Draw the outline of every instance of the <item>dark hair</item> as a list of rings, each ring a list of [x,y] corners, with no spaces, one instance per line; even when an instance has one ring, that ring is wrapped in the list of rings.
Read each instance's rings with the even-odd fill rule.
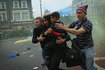
[[[59,12],[55,11],[57,12],[53,12],[51,15],[51,17],[54,17],[58,19],[60,18],[60,16]]]
[[[51,22],[51,14],[45,14],[43,17],[43,19],[47,20],[50,24]]]
[[[41,17],[36,17],[35,20],[39,19],[40,22],[43,23],[43,18]]]

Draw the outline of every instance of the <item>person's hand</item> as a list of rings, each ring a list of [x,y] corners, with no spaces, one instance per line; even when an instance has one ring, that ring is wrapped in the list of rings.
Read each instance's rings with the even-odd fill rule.
[[[40,41],[44,41],[45,37],[40,37],[42,36],[36,38],[38,39],[36,40]]]
[[[44,35],[46,35],[53,32],[53,29],[52,28],[48,28],[47,31],[45,31]]]
[[[59,36],[57,40],[56,38],[56,43],[59,44],[61,44],[65,42],[65,39],[63,39],[60,37]]]
[[[63,29],[64,26],[62,24],[56,23],[55,22],[56,27],[60,29]]]

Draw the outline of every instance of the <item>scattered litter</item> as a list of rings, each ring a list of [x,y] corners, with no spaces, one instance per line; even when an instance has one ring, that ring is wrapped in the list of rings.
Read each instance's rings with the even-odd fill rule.
[[[21,55],[28,53],[32,51],[27,51],[25,52],[20,53],[23,54]]]
[[[18,54],[12,54],[7,57],[9,58],[13,58],[20,55],[21,54],[16,53]]]
[[[28,51],[20,53],[15,52],[15,54],[12,54],[7,57],[9,58],[13,58],[17,56],[19,56],[30,52],[32,51]],[[29,56],[32,57],[33,57],[33,55]]]
[[[13,43],[16,44],[23,43],[29,41],[31,41],[31,38],[27,38],[29,39],[19,40]]]
[[[38,69],[38,67],[33,67],[33,69]]]
[[[29,57],[34,57],[34,55],[30,55]]]
[[[40,66],[33,67],[33,69],[40,69],[45,68],[45,65],[44,64],[40,64],[42,65]]]
[[[31,50],[31,48],[27,48],[27,50]]]

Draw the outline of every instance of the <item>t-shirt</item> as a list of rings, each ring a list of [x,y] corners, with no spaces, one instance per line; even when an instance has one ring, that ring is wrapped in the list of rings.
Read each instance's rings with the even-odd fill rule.
[[[82,34],[78,35],[76,35],[77,37],[77,41],[80,48],[87,48],[94,46],[92,35],[92,30],[93,26],[91,22],[87,19],[85,19],[82,24],[79,24],[79,21],[74,22],[68,26],[71,28],[74,28],[78,30],[78,29],[82,28],[86,30],[86,32]],[[85,46],[86,47],[84,47],[84,46]]]

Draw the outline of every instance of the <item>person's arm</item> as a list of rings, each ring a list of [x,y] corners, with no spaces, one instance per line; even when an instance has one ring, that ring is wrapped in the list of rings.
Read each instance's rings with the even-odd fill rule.
[[[44,41],[45,37],[39,36],[41,37],[37,37],[37,40],[40,41]]]
[[[67,40],[59,37],[60,38],[56,39],[56,43],[59,44],[61,44],[65,42]]]
[[[60,24],[56,24],[57,27],[66,31],[72,34],[77,35],[87,32],[86,31],[84,28],[77,29],[79,30],[69,28],[64,26]]]
[[[38,35],[36,30],[38,29],[33,29],[33,32],[32,43],[38,43],[39,41],[37,39],[37,35]]]
[[[68,28],[69,28],[69,25],[63,25]]]
[[[52,28],[48,28],[47,32],[46,30],[44,34],[45,35],[46,35],[53,32],[53,29]]]
[[[83,28],[78,29],[78,30],[65,27],[63,27],[64,30],[70,33],[75,35],[79,35],[86,32],[87,31]]]

